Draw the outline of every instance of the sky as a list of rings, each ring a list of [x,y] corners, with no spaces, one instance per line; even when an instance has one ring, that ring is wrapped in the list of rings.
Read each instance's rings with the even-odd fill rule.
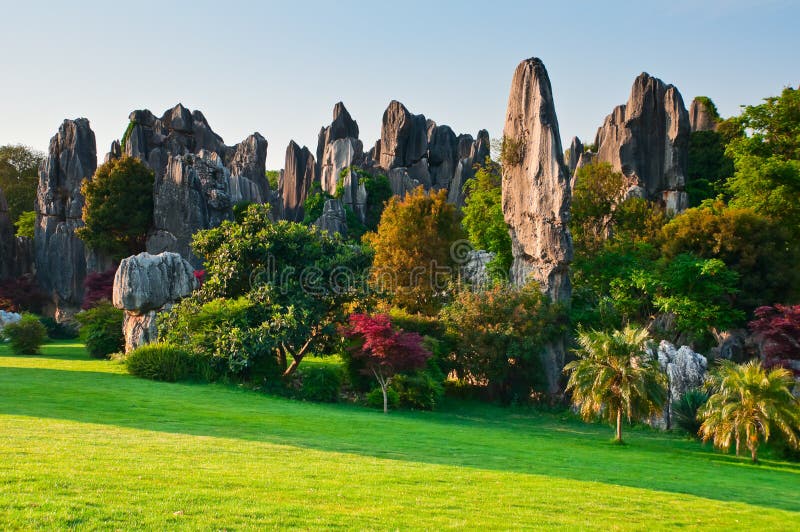
[[[346,0],[259,2],[227,1],[45,2],[0,0],[0,145],[21,143],[44,151],[64,118],[88,117],[97,138],[99,159],[125,130],[131,110],[147,108],[159,116],[178,102],[204,113],[212,128],[231,146],[257,130],[269,140],[267,169],[283,168],[286,147],[290,139],[315,150],[319,128],[330,123],[334,104],[342,100],[357,122],[366,148],[379,138],[382,113],[392,99],[402,101],[410,111],[451,126],[456,133],[475,133],[485,127],[494,138],[501,135],[512,75],[519,61],[529,57],[541,57],[549,71],[564,149],[574,134],[590,143],[607,113],[627,100],[634,78],[643,70],[679,88],[687,107],[695,95],[711,96],[723,116],[737,115],[740,105],[753,104],[800,82],[800,47],[797,40],[800,6],[798,0],[625,1],[581,2],[404,0],[400,2]]]

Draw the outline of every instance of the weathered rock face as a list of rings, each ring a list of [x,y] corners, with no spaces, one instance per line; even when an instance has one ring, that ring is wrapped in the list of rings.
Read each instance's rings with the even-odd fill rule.
[[[463,281],[470,284],[474,287],[486,287],[492,281],[487,268],[489,262],[495,258],[495,254],[484,250],[472,250],[467,253],[465,260],[460,269]]]
[[[259,191],[258,201],[254,200],[252,194],[234,202],[245,201],[261,203],[269,201],[270,195],[270,187],[265,175],[268,143],[265,138],[258,133],[254,133],[234,147],[233,155],[228,165],[231,175],[235,178],[245,178],[255,185]]]
[[[704,356],[694,352],[687,346],[676,347],[667,341],[661,341],[658,347],[657,356],[660,367],[667,377],[669,389],[668,402],[665,406],[664,421],[667,429],[672,426],[672,406],[680,400],[686,392],[694,388],[699,388],[703,383],[707,369],[707,360]]]
[[[2,331],[5,326],[10,324],[19,322],[21,319],[21,315],[17,313],[12,312],[8,312],[4,310],[0,310],[0,338],[2,338]]]
[[[169,156],[164,174],[156,176],[154,188],[154,220],[155,230],[147,240],[148,253],[157,254],[167,251],[178,253],[197,267],[201,267],[202,261],[193,255],[190,246],[193,234],[201,230],[216,227],[225,220],[232,219],[231,176],[216,153],[201,151],[198,155]],[[235,179],[235,192],[240,200],[243,193],[258,195],[258,189],[246,177]]]
[[[571,235],[568,228],[571,193],[569,179],[565,165],[549,77],[543,63],[537,57],[520,62],[512,81],[503,136],[517,147],[515,160],[504,165],[502,186],[503,212],[510,231],[514,261],[511,273],[512,283],[521,284],[532,278],[553,301],[568,302],[572,296],[568,269],[573,252]],[[563,340],[555,342],[546,348],[543,358],[550,394],[559,392],[565,353]]]
[[[123,327],[126,340],[126,352],[157,339],[156,320],[158,313],[166,309],[191,293],[197,286],[197,281],[194,275],[194,268],[178,254],[169,252],[156,255],[144,253],[126,258],[121,262],[116,274],[113,289],[113,305],[125,311]]]
[[[459,207],[463,207],[465,202],[464,185],[475,176],[475,165],[484,165],[487,157],[490,157],[490,138],[487,130],[480,130],[478,134],[477,139],[473,140],[471,135],[463,135],[459,136],[459,158],[453,178],[449,186],[448,197],[448,202],[452,203]]]
[[[382,121],[381,139],[376,147],[376,159],[381,167],[388,170],[397,167],[411,167],[425,156],[428,146],[427,121],[424,115],[413,115],[404,105],[397,101],[392,101],[384,113]]]
[[[294,141],[290,141],[287,148],[283,178],[283,191],[282,195],[283,203],[283,219],[297,222],[302,221],[304,214],[303,205],[310,191],[316,176],[316,167],[314,158],[307,147],[300,148]]]
[[[326,231],[332,235],[337,233],[345,237],[347,234],[347,229],[346,212],[342,201],[338,199],[329,199],[325,201],[322,215],[314,222],[314,226],[323,231]]]
[[[607,162],[645,190],[648,199],[660,202],[673,211],[679,212],[688,207],[688,196],[684,190],[686,179],[688,159],[688,145],[690,129],[689,117],[680,94],[676,88],[643,72],[635,81],[627,104],[619,106],[605,119],[596,136],[597,160]]]
[[[715,110],[710,108],[711,102],[705,98],[694,98],[690,105],[689,116],[691,132],[702,131],[715,131],[717,124],[717,120]]]
[[[97,161],[95,136],[85,118],[65,120],[55,136],[51,139],[48,154],[40,168],[36,207],[37,214],[34,243],[37,278],[41,288],[50,295],[55,306],[55,315],[58,320],[79,310],[83,295],[83,281],[87,272],[87,253],[83,243],[75,234],[75,230],[83,225],[82,214],[84,199],[80,191],[83,181],[92,177],[96,169]]]
[[[570,176],[574,174],[578,166],[579,161],[583,153],[584,149],[583,145],[578,137],[573,137],[570,145],[569,152],[569,158],[567,162]]]
[[[504,136],[520,147],[517,164],[507,163],[504,168],[503,185],[503,210],[511,233],[514,257],[511,280],[521,285],[531,276],[540,283],[542,288],[554,301],[567,301],[572,296],[567,269],[572,257],[572,241],[568,228],[569,212],[571,196],[553,101],[550,82],[545,68],[540,60],[534,58],[522,62],[517,68],[513,78],[504,131]]]
[[[325,154],[326,148],[336,140],[345,139],[359,139],[359,129],[356,121],[354,121],[342,102],[338,102],[334,107],[333,112],[333,121],[329,126],[321,128],[319,135],[316,156],[317,161],[321,166]],[[318,174],[321,173],[321,168],[318,168]]]

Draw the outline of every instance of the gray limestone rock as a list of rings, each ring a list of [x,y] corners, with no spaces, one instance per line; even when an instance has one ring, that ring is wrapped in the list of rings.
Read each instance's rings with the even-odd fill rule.
[[[323,231],[327,231],[331,235],[338,233],[344,237],[347,235],[347,228],[346,213],[343,202],[338,199],[329,199],[325,201],[322,215],[314,222],[314,226]]]
[[[691,132],[702,131],[715,131],[717,124],[717,118],[715,110],[709,107],[710,100],[702,98],[694,98],[690,104],[689,117]]]
[[[55,308],[56,319],[66,319],[80,308],[83,297],[83,282],[87,272],[87,254],[84,244],[75,234],[75,230],[83,225],[82,212],[84,201],[81,191],[82,183],[93,176],[97,165],[97,158],[95,136],[85,117],[74,120],[65,120],[50,142],[48,153],[40,168],[36,205],[36,222],[34,243],[37,280],[43,291],[49,295]]]
[[[512,144],[515,156],[503,166],[502,192],[504,216],[510,230],[514,260],[511,273],[511,281],[518,285],[532,279],[539,283],[542,290],[554,301],[568,303],[571,297],[569,266],[573,255],[572,239],[568,228],[571,193],[568,172],[563,160],[563,154],[550,81],[544,65],[538,58],[531,58],[520,63],[513,75],[503,136]],[[554,395],[560,393],[560,382],[565,356],[564,339],[555,341],[545,348],[542,358],[548,382],[548,392]]]
[[[313,183],[316,178],[316,167],[314,157],[307,147],[300,148],[294,141],[290,141],[286,151],[285,168],[284,166],[282,196],[283,202],[282,217],[287,220],[298,222],[303,220],[304,214],[303,205],[309,194]]]
[[[597,160],[610,163],[615,170],[619,171],[645,189],[648,199],[660,202],[677,213],[688,207],[688,196],[684,190],[686,181],[688,158],[688,145],[690,130],[689,115],[677,88],[643,73],[635,79],[627,104],[619,106],[605,119],[596,136]]]

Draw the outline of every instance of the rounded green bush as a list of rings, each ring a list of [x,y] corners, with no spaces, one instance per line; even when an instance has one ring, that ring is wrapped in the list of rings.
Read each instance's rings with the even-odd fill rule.
[[[7,325],[3,328],[3,335],[9,339],[12,352],[18,355],[32,355],[39,354],[39,349],[45,341],[47,337],[47,330],[34,314],[25,313],[18,322]]]
[[[152,343],[140,347],[127,354],[124,360],[128,370],[133,375],[152,380],[174,382],[190,378],[193,372],[191,355],[180,348],[170,344],[162,343]]]
[[[366,397],[367,405],[372,408],[383,409],[383,395],[380,387],[378,387],[369,392]],[[388,388],[387,393],[388,409],[394,409],[398,407],[400,400],[398,393],[391,388]]]
[[[78,314],[76,318],[81,325],[81,336],[90,355],[95,358],[107,358],[112,354],[122,351],[125,344],[123,332],[123,311],[114,307],[110,302],[105,301],[92,308]]]

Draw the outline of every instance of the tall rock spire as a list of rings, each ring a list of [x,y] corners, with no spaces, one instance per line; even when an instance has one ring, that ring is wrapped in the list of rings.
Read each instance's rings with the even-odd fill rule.
[[[569,266],[573,252],[572,240],[568,228],[571,193],[568,171],[565,165],[550,81],[544,65],[537,57],[521,62],[514,74],[511,87],[504,131],[505,145],[502,190],[504,216],[510,230],[514,260],[511,273],[514,284],[521,284],[530,279],[537,281],[543,291],[554,301],[568,303],[571,293]],[[558,340],[547,346],[542,356],[550,393],[557,394],[564,362],[564,341]]]

